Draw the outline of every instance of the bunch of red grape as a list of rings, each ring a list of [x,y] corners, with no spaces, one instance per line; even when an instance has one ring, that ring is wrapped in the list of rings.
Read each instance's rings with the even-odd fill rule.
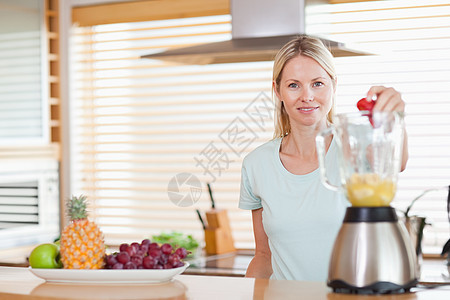
[[[156,243],[152,243],[149,239],[145,239],[139,244],[137,241],[130,244],[125,243],[120,245],[119,252],[107,255],[105,258],[106,264],[106,269],[170,269],[184,266],[184,262],[182,260],[188,255],[188,251],[182,247],[174,249],[170,244],[163,244],[160,246]]]

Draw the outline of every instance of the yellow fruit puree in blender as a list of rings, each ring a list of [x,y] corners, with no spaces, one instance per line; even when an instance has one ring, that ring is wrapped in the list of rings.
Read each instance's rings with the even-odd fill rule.
[[[388,206],[394,197],[396,190],[396,186],[391,179],[381,179],[379,175],[371,173],[365,174],[354,173],[347,182],[346,187],[348,200],[350,201],[353,206],[367,206],[371,207],[384,206]]]

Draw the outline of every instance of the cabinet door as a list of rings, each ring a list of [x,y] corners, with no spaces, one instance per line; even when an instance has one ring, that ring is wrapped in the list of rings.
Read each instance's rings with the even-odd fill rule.
[[[47,86],[44,81],[47,77],[47,56],[46,33],[44,21],[44,2],[40,0],[0,0],[0,144],[7,146],[12,146],[18,144],[48,143],[48,107],[47,103],[48,95]]]

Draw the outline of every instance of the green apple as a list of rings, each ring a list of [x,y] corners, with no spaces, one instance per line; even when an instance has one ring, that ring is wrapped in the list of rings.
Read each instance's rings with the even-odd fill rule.
[[[29,263],[32,268],[62,268],[62,264],[60,260],[59,249],[58,245],[51,243],[46,243],[36,246],[32,251],[29,257]]]

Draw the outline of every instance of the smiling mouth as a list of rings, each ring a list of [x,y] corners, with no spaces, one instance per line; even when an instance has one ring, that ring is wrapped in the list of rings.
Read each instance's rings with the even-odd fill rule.
[[[298,110],[308,112],[318,109],[318,107],[300,107],[302,108],[298,108]]]

